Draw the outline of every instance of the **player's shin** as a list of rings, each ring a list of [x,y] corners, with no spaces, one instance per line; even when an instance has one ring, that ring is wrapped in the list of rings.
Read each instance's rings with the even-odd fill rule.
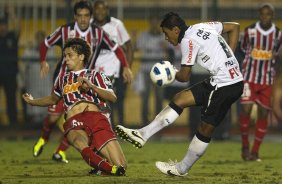
[[[198,131],[192,140],[189,146],[188,151],[182,161],[176,164],[176,168],[180,174],[188,173],[186,172],[189,170],[190,170],[194,163],[203,155],[207,148],[211,139],[202,135],[201,135]]]
[[[89,148],[91,147],[85,147],[81,152],[81,154],[83,158],[86,162],[88,164],[92,167],[100,170],[105,172],[109,174],[111,174],[112,168],[113,166],[111,165],[101,157],[95,153]]]
[[[44,118],[42,130],[41,137],[47,142],[51,133],[51,132],[55,126],[56,124],[57,123],[50,122],[49,118],[48,116]]]
[[[145,140],[147,140],[153,135],[160,130],[167,126],[171,124],[179,117],[183,110],[183,109],[176,105],[176,104],[172,102],[162,110],[149,125],[146,126],[141,129],[139,129],[139,131]]]

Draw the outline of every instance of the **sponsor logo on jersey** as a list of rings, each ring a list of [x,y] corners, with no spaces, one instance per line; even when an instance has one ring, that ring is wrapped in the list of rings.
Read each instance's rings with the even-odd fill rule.
[[[187,63],[191,63],[192,61],[193,45],[193,44],[191,40],[189,40],[189,46],[188,44],[189,50],[188,59]]]
[[[206,55],[202,58],[202,62],[205,63],[211,58],[207,55]]]
[[[254,48],[251,53],[251,55],[253,59],[262,60],[268,60],[272,59],[272,53],[271,51],[259,50],[255,48]]]
[[[64,94],[72,93],[73,92],[78,91],[79,86],[80,88],[80,83],[76,82],[76,83],[69,84],[64,86],[63,91]]]
[[[83,122],[80,122],[74,119],[73,121],[72,119],[72,127],[74,127],[83,126]]]
[[[228,67],[232,66],[237,63],[233,60],[227,60],[229,61],[225,62],[225,66]]]

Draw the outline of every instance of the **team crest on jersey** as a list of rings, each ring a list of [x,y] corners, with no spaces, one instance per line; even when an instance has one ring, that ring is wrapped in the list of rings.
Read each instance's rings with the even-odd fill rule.
[[[249,32],[249,36],[251,37],[255,37],[256,35],[256,29],[251,29]]]
[[[105,84],[108,86],[112,86],[111,80],[103,73],[99,73],[103,76]]]
[[[75,38],[75,30],[70,30],[68,34],[69,34],[69,38]]]

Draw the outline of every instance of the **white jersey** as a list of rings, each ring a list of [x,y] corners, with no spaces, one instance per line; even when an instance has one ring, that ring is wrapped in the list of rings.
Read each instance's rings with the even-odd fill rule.
[[[244,80],[240,71],[239,64],[233,53],[231,49],[222,36],[220,35],[223,29],[222,23],[218,22],[207,22],[193,25],[188,28],[185,33],[180,45],[182,53],[181,65],[191,66],[197,63],[208,71],[211,75],[211,85],[219,87],[230,85],[238,82]]]
[[[106,74],[108,76],[113,76],[116,78],[120,77],[119,76],[120,68],[120,62],[116,56],[114,52],[112,52],[109,50],[103,50],[105,49],[101,50],[98,58],[95,64],[95,69]],[[127,42],[130,38],[128,33],[124,25],[119,19],[112,17],[110,17],[110,21],[103,26],[102,25],[103,30],[109,34],[110,39],[117,43],[120,46]]]

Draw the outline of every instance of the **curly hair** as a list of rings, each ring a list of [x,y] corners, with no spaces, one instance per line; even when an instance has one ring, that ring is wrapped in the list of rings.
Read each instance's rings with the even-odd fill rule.
[[[82,55],[83,54],[85,56],[83,61],[85,65],[86,65],[89,60],[89,59],[91,55],[91,50],[89,44],[87,42],[80,38],[71,38],[67,40],[64,46],[63,50],[64,52],[66,48],[72,48],[78,55]]]

